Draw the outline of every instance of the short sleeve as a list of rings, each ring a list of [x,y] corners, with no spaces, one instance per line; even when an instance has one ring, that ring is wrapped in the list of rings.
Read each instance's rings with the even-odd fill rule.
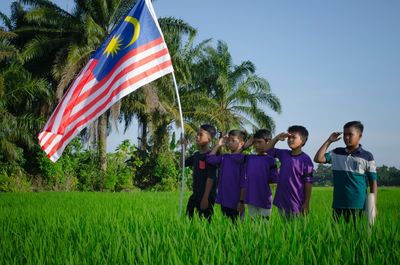
[[[242,188],[246,188],[247,184],[247,177],[245,173],[246,172],[245,170],[246,166],[247,165],[243,164],[239,167],[241,167],[240,174],[240,187]]]
[[[269,183],[277,183],[278,179],[278,170],[277,165],[274,159],[271,159],[269,171],[271,172],[269,172],[270,174]]]
[[[366,173],[366,175],[369,181],[375,181],[379,178],[378,177],[376,169],[376,164],[374,160],[372,160],[367,162]]]
[[[329,153],[325,153],[325,157],[326,161],[325,163],[331,164],[332,162],[332,157],[331,153],[333,152],[327,152]]]
[[[206,162],[212,165],[217,165],[221,164],[222,158],[222,156],[220,155],[207,155],[206,160]]]
[[[192,167],[193,165],[194,155],[191,155],[191,156],[185,159],[185,167]]]
[[[208,164],[207,167],[207,178],[213,179],[215,182],[217,178],[216,176],[217,172],[216,174],[217,171],[215,166],[210,164]]]
[[[267,151],[268,155],[273,156],[271,157],[278,158],[279,160],[281,159],[283,154],[285,151],[286,150],[282,149],[273,148]]]
[[[309,158],[304,162],[303,173],[303,181],[306,183],[313,183],[313,176],[314,166],[310,158]]]

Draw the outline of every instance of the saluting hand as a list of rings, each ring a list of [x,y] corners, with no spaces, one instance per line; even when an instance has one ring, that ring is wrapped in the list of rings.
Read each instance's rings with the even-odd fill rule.
[[[286,132],[283,132],[281,133],[276,136],[278,140],[283,141],[287,139],[287,138],[291,136],[291,134]]]
[[[340,134],[341,136],[342,132],[334,132],[329,136],[328,141],[328,142],[332,143],[337,141],[341,139]]]
[[[228,137],[229,136],[224,136],[220,138],[218,142],[218,145],[221,146],[225,145],[227,141]]]
[[[252,135],[245,143],[242,149],[246,149],[251,146],[253,145],[254,139]]]

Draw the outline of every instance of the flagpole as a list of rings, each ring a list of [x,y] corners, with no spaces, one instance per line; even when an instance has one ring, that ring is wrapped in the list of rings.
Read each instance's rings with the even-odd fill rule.
[[[182,172],[181,187],[180,204],[179,211],[179,215],[182,216],[182,212],[184,195],[184,187],[185,181],[184,183],[185,177],[185,144],[183,140],[185,135],[183,117],[182,110],[179,93],[174,72],[172,72],[172,75],[176,93],[177,97],[179,112],[180,116],[181,130],[181,135],[180,139],[182,151]]]

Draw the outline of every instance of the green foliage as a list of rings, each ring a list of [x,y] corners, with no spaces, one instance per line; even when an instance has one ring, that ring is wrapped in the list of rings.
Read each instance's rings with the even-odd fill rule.
[[[155,177],[161,180],[159,184],[155,188],[162,191],[174,191],[178,189],[180,183],[179,179],[180,173],[178,165],[176,161],[173,153],[169,152],[165,152],[159,154],[156,159],[154,173]]]
[[[313,185],[318,186],[329,186],[333,185],[333,175],[331,166],[329,165],[318,164],[318,165],[314,172],[314,176]]]
[[[388,186],[400,186],[400,170],[394,167],[390,167],[383,165],[382,167],[378,167],[377,169],[378,177],[378,181],[379,185]]]
[[[21,167],[17,163],[13,163],[9,164],[0,163],[0,192],[26,192],[31,191],[31,185],[30,181],[25,173]]]
[[[108,154],[108,163],[105,181],[105,189],[111,191],[131,190],[133,187],[133,176],[134,176],[138,166],[140,166],[140,161],[135,159],[135,163],[128,165],[126,161],[134,155],[135,146],[130,144],[130,140],[124,140],[117,148],[115,153],[111,154]]]

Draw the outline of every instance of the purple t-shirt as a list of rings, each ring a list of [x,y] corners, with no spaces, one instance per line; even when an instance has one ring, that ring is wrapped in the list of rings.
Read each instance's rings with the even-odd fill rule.
[[[210,164],[219,166],[219,178],[218,182],[216,202],[220,204],[225,207],[236,209],[238,203],[240,199],[240,192],[242,187],[243,189],[246,185],[244,175],[244,162],[245,154],[224,154],[222,155],[208,155],[206,161]]]
[[[283,210],[288,214],[298,214],[305,200],[305,183],[312,183],[313,179],[313,165],[312,161],[308,155],[304,153],[295,156],[291,154],[291,150],[273,149],[268,151],[268,154],[279,159],[281,164],[276,192],[273,204]]]
[[[247,204],[250,204],[256,207],[271,209],[272,203],[272,193],[269,184],[277,181],[277,168],[276,163],[274,158],[268,155],[247,155],[245,161],[246,161],[245,166],[246,192],[246,198],[245,200]]]

